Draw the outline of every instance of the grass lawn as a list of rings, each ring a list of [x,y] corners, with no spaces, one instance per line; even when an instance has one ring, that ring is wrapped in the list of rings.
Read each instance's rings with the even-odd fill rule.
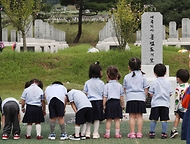
[[[180,134],[181,122],[178,129],[179,133],[179,134],[176,138],[172,139],[168,138],[166,139],[162,139],[160,138],[161,128],[161,124],[159,121],[157,124],[156,131],[156,135],[155,139],[149,139],[148,135],[150,122],[145,120],[143,128],[143,133],[144,135],[142,139],[131,139],[127,138],[127,134],[129,133],[129,126],[128,121],[124,120],[126,121],[121,121],[121,128],[122,138],[118,139],[114,138],[114,123],[112,123],[111,134],[111,138],[109,139],[102,138],[105,131],[105,121],[103,121],[100,125],[99,134],[100,132],[101,138],[99,139],[91,139],[76,141],[68,140],[64,141],[60,141],[59,139],[60,129],[57,123],[56,128],[57,135],[56,140],[52,141],[47,139],[50,129],[49,131],[49,126],[48,122],[43,123],[42,126],[42,134],[45,138],[41,140],[37,140],[35,136],[36,134],[35,130],[35,126],[33,125],[32,135],[32,139],[28,140],[24,137],[26,130],[26,125],[21,124],[21,139],[17,140],[13,140],[11,136],[10,139],[6,140],[0,140],[0,143],[7,144],[48,144],[52,143],[57,144],[63,143],[72,144],[95,144],[99,143],[104,144],[150,144],[166,144],[170,143],[175,144],[185,144],[185,141],[180,140]],[[68,134],[73,134],[74,132],[74,125],[73,123],[71,124],[66,124],[66,130]],[[172,127],[173,123],[169,121],[168,128],[168,135],[170,134],[170,130]],[[92,126],[92,131],[93,129],[93,124]]]

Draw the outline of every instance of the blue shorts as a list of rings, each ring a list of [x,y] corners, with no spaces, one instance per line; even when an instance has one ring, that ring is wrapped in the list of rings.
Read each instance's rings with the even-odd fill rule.
[[[174,114],[178,114],[181,119],[183,119],[185,112],[180,112],[182,111],[178,110],[174,112],[176,113]]]

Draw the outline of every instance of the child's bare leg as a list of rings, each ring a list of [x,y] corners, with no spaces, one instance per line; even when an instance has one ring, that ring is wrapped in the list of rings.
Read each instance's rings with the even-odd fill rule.
[[[178,124],[179,126],[180,118],[180,117],[177,113],[174,121],[173,129],[172,130],[178,129],[177,128]]]
[[[58,117],[58,120],[61,131],[62,134],[65,134],[65,126],[64,117]]]
[[[133,113],[129,113],[129,119],[130,129],[130,133],[134,133],[135,131],[135,123],[136,115]]]
[[[143,121],[142,115],[143,114],[140,113],[136,114],[138,128],[138,133],[142,133]]]

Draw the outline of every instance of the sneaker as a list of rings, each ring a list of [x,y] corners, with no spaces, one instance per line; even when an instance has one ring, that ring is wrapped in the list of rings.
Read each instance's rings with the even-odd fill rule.
[[[155,137],[155,132],[149,132],[149,137],[150,139],[154,139]]]
[[[3,140],[7,140],[8,139],[8,135],[7,134],[3,134],[2,137]]]
[[[80,137],[76,137],[75,134],[74,135],[70,135],[69,138],[71,140],[80,140]]]
[[[161,139],[166,139],[167,138],[167,134],[166,133],[162,133],[161,135]]]
[[[86,138],[86,136],[82,135],[80,137],[81,140],[85,140]]]
[[[27,139],[31,139],[31,136],[25,135],[26,140]]]
[[[141,133],[136,133],[136,137],[138,138],[142,138],[143,136],[143,134]]]
[[[104,134],[104,138],[110,139],[108,138],[110,138],[110,134]]]
[[[123,136],[119,133],[117,134],[115,134],[115,138],[121,138]]]
[[[20,135],[16,134],[13,136],[14,141],[15,140],[16,140],[20,139]]]
[[[171,131],[170,138],[175,138],[178,134],[179,133],[175,130],[173,131]]]
[[[90,133],[88,132],[86,132],[86,139],[90,139]]]
[[[127,135],[128,137],[129,138],[134,139],[132,138],[136,138],[136,133],[132,132]]]
[[[39,135],[37,137],[38,141],[39,140],[43,139],[43,136]]]
[[[99,133],[93,133],[93,139],[97,139],[101,137],[100,136]]]
[[[67,140],[68,139],[68,135],[66,134],[62,134],[61,132],[60,139],[61,140]]]
[[[56,136],[53,132],[52,135],[51,133],[48,137],[49,140],[55,140]]]

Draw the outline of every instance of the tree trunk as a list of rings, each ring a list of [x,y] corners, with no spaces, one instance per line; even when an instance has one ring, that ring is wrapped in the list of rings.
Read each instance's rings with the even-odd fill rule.
[[[27,52],[26,40],[26,36],[25,32],[22,32],[23,44],[24,53],[25,52]]]
[[[73,42],[74,43],[78,43],[80,39],[82,32],[82,15],[83,7],[82,9],[83,4],[83,0],[81,0],[80,4],[79,15],[78,29],[78,32]]]

